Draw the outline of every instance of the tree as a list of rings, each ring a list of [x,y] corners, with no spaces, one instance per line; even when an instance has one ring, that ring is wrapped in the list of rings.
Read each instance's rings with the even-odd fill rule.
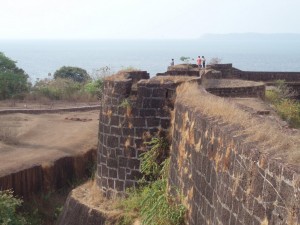
[[[18,95],[29,91],[30,85],[28,81],[28,75],[23,71],[25,70],[21,69],[16,66],[16,61],[14,61],[4,55],[4,53],[0,52],[0,99],[4,99],[11,98]]]
[[[209,63],[209,65],[211,65],[220,64],[222,60],[222,59],[217,57],[213,57],[213,59],[212,57]]]
[[[189,64],[191,58],[189,57],[181,56],[180,59],[182,61],[188,64]]]
[[[71,79],[77,82],[81,82],[79,83],[85,82],[90,79],[90,77],[87,72],[86,70],[76,67],[68,67],[64,66],[62,67],[54,73],[54,79],[60,78],[67,79]]]

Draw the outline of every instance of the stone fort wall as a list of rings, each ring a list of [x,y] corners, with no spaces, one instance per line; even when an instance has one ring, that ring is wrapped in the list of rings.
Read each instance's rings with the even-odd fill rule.
[[[255,81],[262,81],[267,82],[279,80],[284,80],[287,82],[300,82],[300,72],[282,72],[254,71],[243,71],[233,67],[232,64],[218,64],[210,66],[208,68],[216,70],[221,72],[221,77],[219,78],[228,79],[233,78],[237,79],[241,79]]]
[[[210,79],[236,79],[259,82],[261,81],[269,85],[274,85],[277,80],[285,80],[286,84],[291,88],[296,91],[298,100],[300,97],[300,72],[279,72],[271,71],[273,72],[265,71],[243,71],[236,68],[231,65],[233,64],[217,64],[208,66],[203,77]],[[232,92],[233,97],[235,96],[234,92],[239,93],[241,91],[237,90],[233,91],[230,93],[228,93],[229,89],[227,89],[225,95],[230,96]],[[221,90],[217,90],[216,93],[217,93]],[[249,93],[252,91],[251,89]],[[223,95],[218,95],[221,96]]]
[[[115,75],[104,80],[104,89],[99,120],[98,166],[97,173],[97,181],[102,190],[108,197],[117,194],[122,195],[127,188],[137,185],[137,180],[141,177],[139,155],[147,150],[144,142],[161,130],[165,132],[170,128],[170,111],[174,106],[174,98],[176,87],[183,82],[188,80],[198,82],[199,78],[178,78],[166,77],[149,79],[149,75],[145,72],[141,71]]]
[[[239,128],[223,123],[217,123],[215,119],[204,116],[186,102],[177,101],[175,105],[175,120],[172,128],[173,132],[169,181],[170,187],[176,187],[181,193],[188,209],[187,224],[212,224],[237,225],[249,224],[253,225],[268,224],[300,224],[300,166],[293,166],[276,159],[266,154],[262,154],[260,149],[257,149],[256,145],[244,144],[242,136],[237,137],[235,132]]]
[[[137,72],[112,76],[104,80],[104,90],[99,121],[98,167],[96,179],[99,186],[108,197],[117,194],[123,195],[127,187],[137,186],[137,179],[141,177],[139,155],[148,149],[142,144],[147,138],[160,130],[166,131],[171,127],[170,110],[175,110],[175,119],[172,128],[172,144],[169,183],[171,188],[176,186],[185,198],[185,203],[188,208],[187,224],[295,224],[300,223],[300,168],[275,159],[268,155],[264,154],[254,146],[243,144],[242,139],[237,138],[234,134],[236,127],[226,124],[222,125],[198,112],[187,102],[174,101],[176,97],[176,86],[188,81],[199,82],[199,78],[166,76],[149,79],[149,75],[145,72]],[[206,96],[196,96],[201,98]]]
[[[258,86],[240,87],[233,87],[213,88],[207,88],[206,90],[211,93],[218,96],[225,97],[258,97],[262,99],[266,98],[265,97],[265,85],[256,85]]]

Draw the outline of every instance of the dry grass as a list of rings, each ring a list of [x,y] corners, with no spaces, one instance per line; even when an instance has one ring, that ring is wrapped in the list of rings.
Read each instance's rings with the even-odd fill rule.
[[[116,73],[110,76],[104,78],[104,80],[112,80],[125,81],[131,79],[130,76],[130,72],[138,72],[142,70],[132,67],[127,67],[125,68],[124,68],[120,70]]]
[[[130,72],[141,71],[141,70],[132,66],[130,66],[122,68],[119,72]]]
[[[125,199],[120,197],[115,196],[111,196],[111,198],[107,198],[104,196],[102,191],[97,184],[95,180],[89,180],[89,181],[73,190],[71,194],[73,198],[78,199],[82,203],[99,212],[105,216],[107,225],[114,225],[118,224],[120,225],[124,224],[129,224],[140,225],[140,222],[137,216],[136,212],[131,212],[127,210],[122,209],[121,203]],[[133,219],[126,221],[127,217]],[[133,223],[129,223],[130,220]]]
[[[102,191],[101,190],[98,186],[95,180],[91,180],[78,187],[72,191],[72,195],[75,199],[79,199],[79,201],[85,205],[89,206],[90,208],[95,210],[104,214],[106,218],[106,223],[104,224],[110,225],[115,224],[119,224],[118,222],[121,220],[124,215],[124,211],[119,209],[118,206],[122,200],[122,198],[114,196],[110,197],[109,199],[104,196]]]
[[[217,97],[207,93],[199,88],[197,84],[182,84],[177,90],[179,94],[176,100],[183,104],[193,107],[197,111],[204,115],[212,118],[221,123],[226,123],[236,125],[241,128],[235,135],[239,136],[244,135],[246,143],[257,143],[259,150],[265,152],[273,154],[275,157],[284,158],[293,163],[300,162],[300,136],[298,131],[294,134],[286,132],[280,125],[269,120],[264,120],[258,117],[256,117],[236,107],[234,104],[223,98]]]
[[[116,81],[126,81],[130,80],[129,73],[130,72],[124,72],[120,71],[115,74],[105,78],[104,80],[114,81],[118,80]]]

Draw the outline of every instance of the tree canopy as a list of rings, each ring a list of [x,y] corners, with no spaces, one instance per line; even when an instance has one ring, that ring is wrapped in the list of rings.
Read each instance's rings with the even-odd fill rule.
[[[28,80],[28,76],[24,71],[24,70],[17,67],[16,65],[16,61],[14,61],[7,57],[4,53],[0,52],[0,99],[5,99],[10,98],[28,91],[30,86],[30,85],[27,80]]]
[[[67,79],[71,79],[77,82],[85,82],[90,79],[90,77],[87,72],[87,71],[81,68],[75,67],[69,67],[63,66],[54,73],[54,79],[61,78]]]

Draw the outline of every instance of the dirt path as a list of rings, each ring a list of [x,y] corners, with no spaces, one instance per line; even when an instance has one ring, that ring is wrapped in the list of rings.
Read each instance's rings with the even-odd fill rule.
[[[45,166],[52,163],[59,158],[66,156],[79,154],[84,151],[91,148],[95,148],[97,144],[98,122],[99,110],[84,112],[74,112],[51,114],[40,114],[38,115],[22,114],[0,115],[0,126],[4,126],[13,140],[17,140],[18,144],[9,144],[0,142],[0,176],[12,173],[37,164]]]

